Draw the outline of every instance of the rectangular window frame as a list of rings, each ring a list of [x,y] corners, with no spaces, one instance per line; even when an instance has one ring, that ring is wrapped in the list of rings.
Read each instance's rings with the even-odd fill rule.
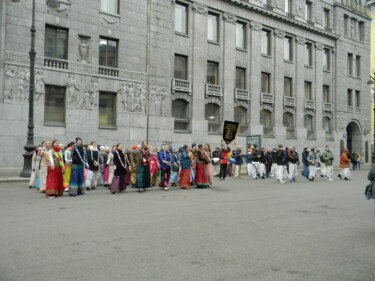
[[[323,70],[329,72],[331,69],[331,50],[328,48],[324,48],[323,51]]]
[[[183,55],[179,54],[175,54],[174,57],[174,79],[187,80],[188,80],[188,56]],[[179,59],[184,60],[185,60],[184,70],[182,71],[186,74],[184,75],[180,75],[182,76],[176,75],[178,73],[176,72],[179,68],[177,67],[180,65],[182,68],[183,66],[182,64],[177,64],[177,63]]]
[[[313,44],[309,42],[306,42],[305,44],[304,57],[304,61],[305,67],[312,67],[313,59]]]
[[[361,102],[360,91],[356,90],[355,93],[355,107],[357,108],[361,108]]]
[[[304,99],[307,100],[312,100],[314,99],[312,89],[312,82],[308,81],[304,81]]]
[[[284,77],[284,91],[283,95],[286,97],[293,97],[293,78],[289,77]]]
[[[215,85],[219,85],[220,81],[219,76],[219,63],[214,61],[207,61],[207,73],[206,78],[207,84]],[[213,79],[217,81],[210,80],[209,73],[210,66],[214,67],[215,65],[216,69],[216,73],[212,72],[213,73],[214,73],[216,77]]]
[[[294,43],[293,37],[289,36],[285,36],[284,39],[284,61],[291,62],[293,62],[293,41]]]
[[[118,0],[100,0],[100,9],[101,11],[109,14],[118,15],[120,14],[120,1]],[[116,2],[115,9],[113,10],[111,10],[109,3],[107,4],[108,8],[105,8],[105,4],[104,2],[110,2],[108,1],[115,2]]]
[[[69,43],[69,30],[65,28],[57,27],[50,25],[46,25],[45,28],[45,49],[44,54],[46,58],[48,58],[60,60],[67,60],[68,58],[68,53],[69,47],[68,49]],[[52,57],[50,54],[47,54],[48,48],[47,44],[48,45],[49,43],[47,41],[48,35],[46,34],[50,33],[54,38],[54,47],[53,45],[54,53]],[[59,56],[59,33],[60,31],[60,34],[65,33],[65,41],[63,45],[64,51],[64,53],[62,57]]]
[[[189,6],[184,3],[178,2],[176,2],[175,7],[175,29],[175,33],[187,36],[188,34],[188,22],[189,10]],[[182,27],[181,30],[177,30],[178,8],[181,8],[179,7],[184,7],[186,11],[182,11],[182,15],[183,13],[185,17],[180,20],[184,23],[181,23]]]
[[[353,59],[354,57],[352,53],[348,53],[347,58],[347,73],[349,76],[353,76],[353,71],[354,73],[353,66],[354,66],[353,63]]]
[[[348,89],[347,92],[347,106],[348,106],[352,107],[353,105],[353,91],[352,89]]]
[[[357,77],[359,78],[361,75],[361,56],[355,56],[355,65],[354,65],[355,67],[354,72],[353,74]]]
[[[326,103],[331,103],[330,87],[329,85],[323,85],[323,102]]]
[[[246,43],[247,37],[247,27],[246,23],[240,22],[236,22],[236,48],[242,50],[246,50],[247,48],[247,41]],[[241,27],[242,27],[242,29],[238,28]],[[241,43],[240,41],[242,41],[242,45]]]
[[[115,92],[104,91],[100,91],[99,94],[98,116],[98,122],[99,128],[104,129],[117,129],[117,93]],[[105,114],[101,113],[102,107],[103,109],[102,103],[103,105],[103,99],[102,99],[104,95],[113,96],[113,107],[107,111],[113,114],[113,123],[102,123],[102,121],[101,121]]]
[[[119,48],[119,40],[114,38],[104,37],[106,36],[100,36],[99,39],[99,66],[118,69],[119,59],[119,54],[118,56]],[[109,42],[115,42],[116,44],[116,51],[115,56],[116,54],[115,61],[115,66],[110,66],[108,62],[108,49],[107,47],[106,54],[105,59],[105,63],[104,65],[102,61],[101,63],[101,56],[100,43],[103,39],[104,42],[104,40],[107,41],[107,46]]]
[[[261,93],[271,93],[271,74],[266,72],[261,72]]]
[[[208,42],[219,44],[219,37],[220,31],[219,26],[220,18],[218,14],[213,13],[209,12],[207,16],[207,38]],[[212,30],[212,34],[210,37],[210,19],[214,19],[212,18],[216,18],[216,30]],[[214,26],[213,24],[212,28]]]
[[[261,38],[261,54],[265,56],[271,56],[271,40],[272,34],[270,30],[266,29],[262,29]]]
[[[47,84],[45,86],[45,91],[44,112],[44,125],[50,126],[65,127],[66,123],[67,96],[66,87],[61,86],[57,85]],[[55,107],[51,109],[48,109],[49,105],[47,104],[50,103],[54,100],[50,97],[56,94],[60,91],[61,91],[63,98],[63,106],[61,106],[63,112],[63,116],[60,121],[56,119],[50,118],[49,114],[51,114],[51,116],[55,116],[58,112],[59,110],[55,109],[57,108]]]
[[[236,78],[235,84],[235,88],[237,89],[246,90],[246,68],[238,67],[236,67],[236,75],[235,80]]]

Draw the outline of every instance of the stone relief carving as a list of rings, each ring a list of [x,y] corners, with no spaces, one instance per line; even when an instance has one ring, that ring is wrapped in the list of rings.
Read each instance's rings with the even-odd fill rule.
[[[284,38],[285,36],[285,31],[278,29],[276,29],[275,32],[275,34],[277,38]]]
[[[66,82],[65,81],[65,85],[68,89],[68,105],[72,107],[81,107],[82,105],[82,101],[80,93],[80,87],[78,83],[76,81],[73,75],[70,75]]]
[[[257,22],[252,21],[250,24],[251,28],[255,31],[261,31],[262,29],[262,24]]]
[[[35,96],[34,101],[38,103],[41,99],[41,96],[44,95],[45,91],[45,84],[44,80],[43,71],[41,70],[37,70],[35,74]]]
[[[82,63],[90,63],[90,48],[88,42],[90,39],[90,37],[83,36],[79,35],[79,39],[80,41],[78,47],[79,54],[79,58],[78,61]]]
[[[164,88],[151,87],[150,98],[150,113],[151,115],[162,116],[167,116],[169,112],[168,101],[168,97],[167,90]]]
[[[236,16],[231,14],[225,13],[224,12],[223,17],[224,21],[227,23],[236,24]]]
[[[322,9],[321,5],[317,4],[315,0],[314,5],[315,20],[317,24],[322,25],[323,25],[323,7]]]
[[[126,112],[145,113],[146,99],[146,87],[144,84],[140,84],[129,82],[121,82],[117,91],[120,97],[121,105],[121,110]]]
[[[324,45],[322,43],[318,42],[315,43],[317,49],[319,50],[323,50],[324,49]]]
[[[305,1],[301,0],[297,0],[296,3],[296,13],[299,17],[304,18],[305,18]]]
[[[28,102],[29,98],[29,93],[28,89],[29,89],[30,76],[28,71],[22,69],[15,66],[7,66],[5,76],[6,76],[5,85],[5,97],[4,101],[7,103],[23,103]]]
[[[92,110],[98,107],[98,93],[99,91],[98,82],[97,78],[93,78],[93,76],[90,81],[90,83],[87,87],[84,92],[84,97],[83,104],[86,109]]]
[[[207,7],[201,4],[195,2],[194,4],[193,2],[192,8],[194,12],[200,14],[205,15],[209,12],[208,11]]]
[[[302,37],[297,36],[296,39],[297,43],[301,45],[304,45],[306,43],[306,39]]]
[[[284,5],[283,0],[275,0],[274,2],[276,7],[281,10],[285,9],[284,8]]]

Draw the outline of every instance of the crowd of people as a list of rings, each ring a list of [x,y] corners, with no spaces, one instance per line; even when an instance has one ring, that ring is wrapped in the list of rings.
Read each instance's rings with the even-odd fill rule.
[[[66,192],[72,197],[83,195],[87,191],[95,190],[97,186],[107,186],[111,194],[117,195],[126,190],[127,186],[134,188],[140,193],[151,187],[158,185],[162,190],[167,191],[172,187],[179,187],[184,190],[194,186],[198,188],[206,188],[214,184],[214,176],[226,181],[227,176],[233,176],[237,179],[241,179],[242,169],[246,161],[247,174],[255,180],[275,177],[279,183],[295,182],[298,175],[298,165],[303,164],[302,176],[311,181],[315,181],[317,168],[320,170],[320,177],[332,182],[334,157],[328,144],[322,152],[313,148],[304,148],[301,157],[295,147],[285,148],[281,145],[274,149],[258,148],[255,144],[244,153],[240,146],[233,149],[226,145],[216,148],[212,151],[209,144],[201,144],[183,145],[177,148],[165,144],[158,148],[150,145],[144,140],[142,144],[126,148],[120,143],[111,147],[104,147],[93,141],[88,145],[84,145],[81,138],[77,137],[75,141],[64,146],[58,140],[50,141],[45,141],[35,149],[32,159],[32,173],[29,184],[29,189],[34,187],[45,194],[47,198],[55,198],[61,196]],[[341,173],[337,176],[344,180],[350,180],[350,164],[358,160],[346,148],[342,153],[340,159]]]

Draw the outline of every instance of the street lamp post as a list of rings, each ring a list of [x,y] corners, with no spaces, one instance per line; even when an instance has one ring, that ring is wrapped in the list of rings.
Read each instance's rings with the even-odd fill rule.
[[[31,168],[32,152],[35,148],[34,143],[34,104],[35,82],[35,60],[36,56],[35,45],[35,35],[36,31],[35,24],[35,0],[32,0],[32,22],[30,30],[31,34],[31,47],[29,52],[30,64],[30,72],[29,95],[29,108],[28,123],[27,142],[24,148],[26,151],[23,155],[24,159],[24,163],[22,173],[21,171],[20,177],[30,177],[31,173]],[[54,8],[58,8],[60,4],[58,0],[47,0],[46,3],[49,7]]]
[[[372,140],[373,153],[375,153],[375,72],[372,77],[370,74],[370,80],[366,83],[371,86],[372,85],[374,86],[373,91],[372,97],[373,109],[373,131],[373,142]]]

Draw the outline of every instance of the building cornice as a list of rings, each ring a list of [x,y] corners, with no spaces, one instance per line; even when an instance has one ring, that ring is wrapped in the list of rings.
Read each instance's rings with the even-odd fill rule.
[[[370,20],[372,19],[370,15],[369,14],[365,14],[357,11],[353,9],[349,9],[351,8],[341,3],[337,2],[336,1],[333,5],[335,8],[335,6],[338,7],[342,8],[350,12],[354,13],[367,19]]]
[[[335,39],[339,39],[339,36],[333,33],[314,27],[303,22],[298,21],[294,19],[290,18],[286,16],[263,8],[250,3],[247,3],[240,0],[226,0],[234,4],[245,7],[249,9],[274,18],[305,29],[322,35],[331,38]]]

